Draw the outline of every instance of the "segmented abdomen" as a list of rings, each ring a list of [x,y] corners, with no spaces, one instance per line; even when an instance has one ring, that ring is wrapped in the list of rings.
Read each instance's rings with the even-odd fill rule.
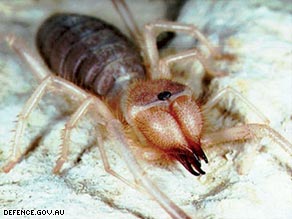
[[[120,87],[130,79],[134,77],[144,77],[144,70],[139,52],[135,47],[121,32],[111,25],[99,19],[83,15],[73,14],[57,14],[48,18],[41,26],[37,34],[37,46],[46,63],[55,73],[68,80],[82,87],[90,90],[100,95],[106,95],[112,90],[116,90],[116,87]]]

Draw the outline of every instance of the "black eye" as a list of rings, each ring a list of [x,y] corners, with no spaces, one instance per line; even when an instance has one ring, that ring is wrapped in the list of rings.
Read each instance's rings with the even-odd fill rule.
[[[171,92],[167,91],[162,91],[164,92],[159,93],[157,96],[159,100],[166,100],[170,98],[171,96]]]

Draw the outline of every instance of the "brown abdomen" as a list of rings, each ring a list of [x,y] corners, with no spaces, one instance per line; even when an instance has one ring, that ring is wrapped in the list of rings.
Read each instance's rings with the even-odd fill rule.
[[[144,70],[139,52],[136,48],[121,32],[111,25],[99,19],[89,16],[74,14],[55,14],[47,19],[41,26],[38,31],[36,41],[38,49],[47,64],[51,70],[58,75],[82,87],[90,90],[99,95],[106,95],[110,93],[113,95],[113,90],[123,89],[125,83],[128,83],[129,79],[144,77]]]

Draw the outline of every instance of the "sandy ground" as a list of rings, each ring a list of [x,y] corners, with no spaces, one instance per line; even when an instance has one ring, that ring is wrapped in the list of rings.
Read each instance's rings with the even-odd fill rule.
[[[157,203],[147,196],[129,187],[104,171],[93,129],[94,122],[88,114],[73,132],[70,160],[66,163],[60,176],[52,175],[52,170],[58,155],[58,148],[61,143],[60,135],[65,123],[79,103],[63,95],[48,94],[29,118],[22,149],[29,147],[33,148],[21,162],[8,174],[0,172],[0,218],[123,218],[150,218],[165,219],[169,217]],[[217,62],[216,67],[223,68],[230,74],[226,77],[213,79],[209,84],[203,83],[202,78],[203,73],[197,63],[185,63],[176,69],[177,74],[181,73],[199,97],[205,90],[208,95],[213,95],[226,86],[233,87],[257,107],[270,121],[270,126],[291,142],[292,138],[292,69],[292,35],[291,28],[292,22],[291,9],[286,1],[245,1],[220,1],[214,5],[211,1],[187,1],[178,20],[197,25],[214,44],[219,44],[227,51],[236,55],[237,59],[231,63]],[[140,161],[152,179],[177,205],[194,218],[251,219],[255,218],[276,219],[285,219],[292,218],[292,210],[291,157],[268,137],[261,140],[244,143],[217,145],[213,147],[205,148],[210,164],[202,166],[207,172],[206,176],[194,177],[178,164],[163,165],[159,162]],[[95,15],[115,24],[123,29],[121,21],[108,1],[98,1],[88,0],[81,4],[76,1],[31,1],[0,1],[0,33],[11,32],[24,39],[30,47],[34,50],[34,35],[39,25],[48,15],[58,11],[77,12]],[[0,167],[8,160],[10,150],[9,143],[13,136],[11,132],[15,127],[16,116],[37,85],[29,70],[6,45],[1,43],[0,51]],[[208,114],[209,126],[208,131],[250,122],[263,122],[232,95],[223,98],[219,105]],[[131,7],[140,25],[150,20],[163,17],[165,9],[163,2],[157,1],[140,1],[135,4],[133,0]],[[64,210],[64,216],[12,216],[4,215],[4,209]],[[110,137],[106,143],[111,163],[116,170],[127,178],[132,179],[123,161],[113,148],[116,144]],[[172,45],[176,47],[186,47],[190,43],[188,39],[177,38]]]

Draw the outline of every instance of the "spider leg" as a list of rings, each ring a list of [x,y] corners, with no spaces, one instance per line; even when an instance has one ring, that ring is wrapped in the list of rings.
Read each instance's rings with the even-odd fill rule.
[[[60,92],[66,92],[72,95],[78,96],[84,99],[89,95],[83,91],[69,82],[66,81],[53,75],[49,75],[43,79],[43,80],[30,97],[24,106],[18,117],[18,122],[16,128],[15,134],[12,143],[12,153],[10,157],[10,161],[3,167],[3,172],[9,172],[22,157],[26,151],[21,152],[20,149],[21,141],[23,137],[23,133],[25,129],[25,124],[28,118],[32,112],[37,106],[44,95],[48,89],[53,90]],[[63,159],[65,161],[67,156],[68,150],[69,135],[71,130],[82,115],[86,109],[86,100],[85,103],[81,105],[71,119],[67,125],[65,129],[65,137],[62,145],[62,155],[58,161],[55,170],[57,173],[59,168],[61,168]]]
[[[15,165],[21,159],[25,152],[20,151],[21,140],[22,140],[26,122],[31,113],[35,109],[46,92],[49,89],[60,91],[65,91],[78,96],[84,98],[88,96],[85,92],[75,86],[68,87],[67,84],[70,83],[51,74],[49,70],[45,66],[41,60],[31,50],[27,48],[26,44],[21,40],[12,35],[6,34],[8,35],[0,35],[0,41],[6,41],[22,60],[27,63],[36,78],[40,84],[38,86],[26,103],[20,113],[18,121],[16,128],[15,134],[12,141],[12,153],[8,162],[3,168],[3,172],[9,172]]]
[[[230,87],[226,87],[221,90],[206,103],[202,108],[202,114],[206,113],[210,110],[219,102],[221,98],[225,97],[227,95],[231,95],[239,100],[262,121],[263,124],[254,124],[243,126],[236,127],[225,129],[217,132],[219,133],[210,134],[210,136],[214,136],[210,139],[214,139],[219,140],[222,136],[222,142],[229,141],[233,141],[232,139],[234,136],[234,141],[240,140],[255,139],[257,135],[261,138],[264,137],[262,134],[264,129],[266,133],[269,133],[269,136],[281,146],[287,152],[289,152],[289,149],[287,149],[286,145],[292,145],[278,133],[267,125],[270,123],[268,118],[261,112],[249,101],[237,91]],[[258,148],[258,142],[257,145],[251,148],[247,148],[248,152],[243,156],[242,161],[238,166],[238,172],[241,174],[248,172],[256,155],[256,152]]]
[[[217,72],[211,68],[211,64],[209,59],[200,54],[199,50],[193,49],[189,50],[180,52],[174,55],[171,55],[159,60],[159,57],[156,42],[156,37],[161,33],[166,31],[181,32],[189,34],[198,39],[209,49],[211,56],[215,57],[222,56],[209,42],[205,37],[195,26],[191,25],[181,24],[174,22],[159,21],[146,25],[144,29],[144,34],[145,46],[141,43],[142,35],[133,17],[133,16],[124,0],[111,0],[126,25],[133,38],[139,43],[141,48],[145,50],[145,58],[148,59],[149,64],[151,67],[148,73],[150,78],[170,78],[171,76],[169,66],[172,63],[183,60],[188,59],[198,60],[203,66],[208,74],[213,77],[218,76],[223,76],[227,74],[224,72]]]
[[[203,135],[201,139],[201,143],[206,146],[211,145],[242,140],[246,140],[253,139],[262,138],[266,136],[270,137],[273,141],[274,141],[286,152],[291,156],[292,156],[292,144],[276,131],[269,126],[265,124],[245,124],[247,125],[243,125],[224,129],[211,133],[207,133]]]
[[[209,73],[210,75],[219,76],[225,75],[222,73],[216,72],[209,67],[210,65],[209,61],[199,54],[199,52],[193,49],[188,51],[179,53],[163,60],[159,62],[159,56],[157,47],[156,42],[156,38],[160,33],[169,31],[172,32],[176,32],[188,34],[199,40],[199,41],[209,49],[210,54],[209,56],[213,58],[223,56],[216,48],[215,49],[207,39],[194,25],[182,24],[174,22],[164,21],[158,21],[145,25],[143,34],[144,40],[145,45],[143,46],[144,54],[146,61],[146,66],[149,66],[148,77],[152,79],[164,77],[169,77],[169,70],[166,69],[169,63],[183,59],[190,58],[196,59],[200,61]],[[159,66],[163,66],[164,72],[158,72],[162,68]]]
[[[132,14],[124,0],[112,0],[112,2],[126,26],[129,32],[134,39],[139,44],[141,40],[141,33],[134,19]]]
[[[61,147],[61,154],[57,161],[53,171],[56,174],[60,172],[60,170],[65,162],[67,161],[69,150],[70,137],[72,130],[80,120],[88,111],[90,107],[94,107],[96,106],[95,102],[97,101],[95,97],[91,96],[86,99],[83,102],[75,112],[70,118],[66,125],[65,125]],[[101,156],[104,166],[105,171],[114,176],[135,189],[143,191],[143,189],[132,183],[128,180],[123,177],[111,168],[110,164],[106,155],[106,153],[103,144],[103,140],[101,136],[100,132],[97,132],[97,141],[98,143]],[[100,117],[96,116],[96,121],[99,121],[103,123]]]
[[[6,34],[2,35],[1,33],[0,38],[0,42],[5,41],[7,42],[10,47],[14,50],[21,60],[22,60],[28,64],[32,72],[39,83],[40,83],[49,75],[51,75],[50,71],[48,70],[41,59],[40,59],[38,55],[34,54],[34,52],[29,49],[24,41],[21,39],[12,34]]]
[[[117,178],[126,184],[134,189],[138,190],[142,192],[147,193],[142,187],[135,183],[133,183],[129,180],[125,178],[121,175],[119,174],[113,169],[112,168],[108,159],[108,157],[106,151],[104,147],[104,144],[103,139],[99,131],[97,131],[96,136],[97,134],[97,138],[98,146],[101,156],[104,168],[106,172]]]
[[[263,122],[265,124],[269,124],[270,122],[268,118],[256,108],[253,104],[237,91],[231,87],[227,86],[229,87],[224,88],[221,90],[214,96],[210,99],[208,101],[203,107],[202,105],[202,112],[203,114],[207,112],[211,109],[225,96],[229,94],[233,96],[245,104],[248,108],[250,110],[256,114]]]
[[[3,167],[3,171],[5,172],[9,172],[21,158],[23,155],[25,153],[20,151],[21,140],[23,136],[23,132],[25,128],[25,124],[27,120],[27,119],[33,110],[34,109],[35,109],[37,105],[40,101],[44,94],[46,89],[51,83],[51,78],[47,77],[37,88],[28,100],[24,106],[18,117],[18,122],[16,128],[15,134],[12,143],[12,153],[10,156],[10,161]]]
[[[173,63],[178,62],[184,60],[192,59],[193,60],[198,60],[202,65],[205,69],[209,76],[214,77],[218,77],[227,75],[227,73],[223,72],[218,72],[212,69],[210,62],[210,60],[205,58],[197,49],[192,49],[185,51],[179,52],[174,55],[170,55],[163,58],[159,60],[158,69],[158,75],[157,73],[151,77],[167,78],[171,78],[170,65]]]
[[[207,146],[208,145],[220,144],[223,143],[237,141],[252,140],[256,140],[268,136],[275,142],[290,156],[292,156],[292,144],[276,131],[269,126],[264,124],[245,124],[247,125],[238,126],[230,128],[223,129],[212,133],[208,133],[203,136],[201,140],[202,144]],[[239,172],[244,173],[248,171],[252,164],[252,159],[253,155],[247,155],[246,159],[250,162],[246,165],[243,164],[243,167],[239,167]]]
[[[53,170],[53,171],[55,174],[59,173],[60,170],[63,165],[67,160],[68,155],[69,151],[70,136],[73,128],[75,127],[77,123],[80,119],[88,110],[94,99],[93,97],[90,97],[86,99],[85,100],[78,108],[75,112],[70,118],[68,122],[66,123],[62,137],[61,151],[61,155],[60,156],[56,162],[56,164]]]

